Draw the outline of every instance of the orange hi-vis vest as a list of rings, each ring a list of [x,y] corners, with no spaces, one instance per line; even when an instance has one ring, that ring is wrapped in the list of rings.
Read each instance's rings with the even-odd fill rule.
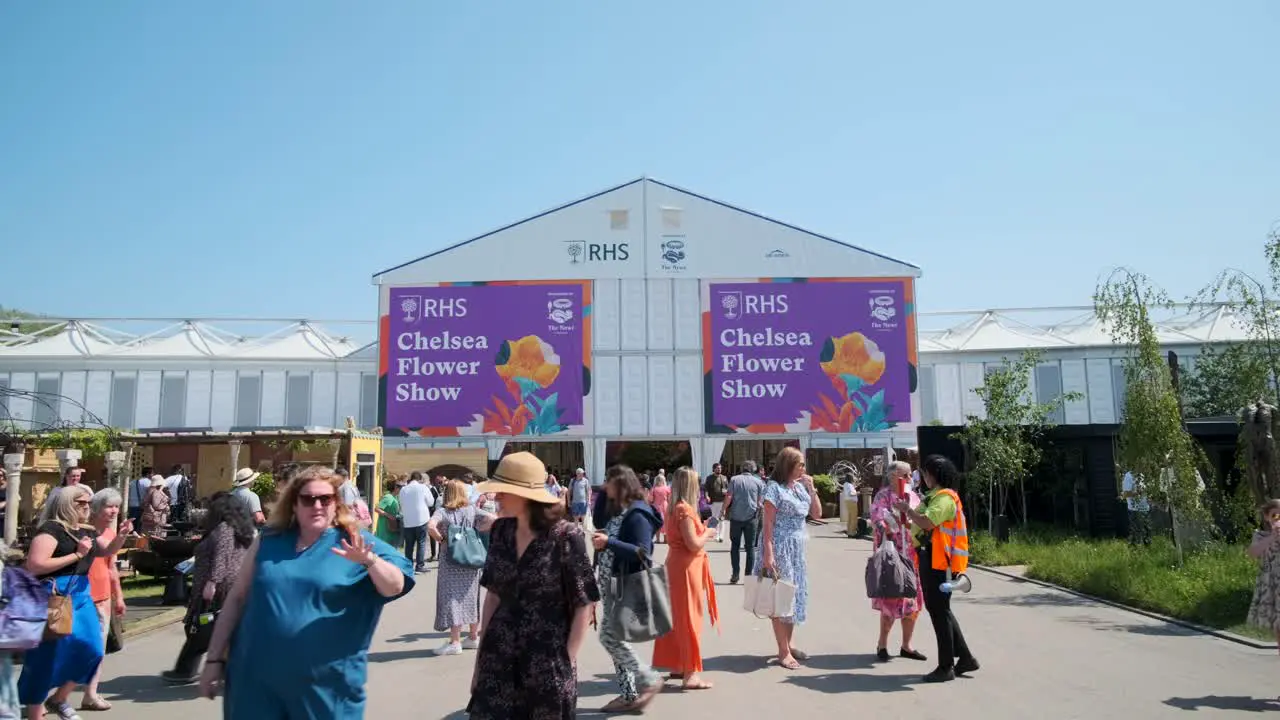
[[[969,543],[965,518],[958,493],[950,489],[938,489],[937,494],[948,495],[954,502],[956,509],[955,517],[933,528],[931,538],[931,565],[934,570],[950,570],[954,576],[966,572],[969,559]]]

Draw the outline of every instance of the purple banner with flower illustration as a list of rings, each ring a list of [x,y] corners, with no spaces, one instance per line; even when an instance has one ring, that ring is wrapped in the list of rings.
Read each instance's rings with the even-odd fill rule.
[[[392,288],[382,327],[382,365],[385,393],[384,426],[395,429],[432,429],[431,435],[550,435],[583,423],[588,379],[586,340],[589,335],[589,288],[584,282],[557,284],[494,284]]]
[[[910,280],[895,278],[709,284],[705,314],[704,357],[708,382],[709,431],[717,432],[877,432],[911,421],[911,399],[914,356],[914,314]]]

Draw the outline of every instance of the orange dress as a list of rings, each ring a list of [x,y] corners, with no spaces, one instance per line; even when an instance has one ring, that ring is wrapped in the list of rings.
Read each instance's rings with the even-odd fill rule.
[[[692,519],[696,533],[704,533],[705,527],[695,508],[686,503],[680,503],[666,520],[664,531],[668,540],[668,555],[666,561],[673,619],[673,630],[655,641],[653,668],[688,674],[703,671],[700,641],[704,609],[713,626],[718,626],[718,610],[709,559],[705,550],[695,551],[687,546],[680,525],[685,518]]]

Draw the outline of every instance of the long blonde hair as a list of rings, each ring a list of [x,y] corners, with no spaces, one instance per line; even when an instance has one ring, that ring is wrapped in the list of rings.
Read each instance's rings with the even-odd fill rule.
[[[670,484],[671,490],[671,495],[668,512],[674,516],[677,507],[682,501],[697,510],[700,498],[700,478],[698,473],[689,467],[685,466],[680,468],[675,472]]]
[[[314,481],[326,482],[333,487],[335,495],[334,502],[335,509],[334,526],[341,527],[352,539],[359,534],[359,527],[352,511],[343,501],[339,489],[345,480],[332,469],[319,465],[308,467],[295,475],[274,505],[268,519],[267,527],[280,532],[291,530],[296,524],[295,505],[303,487]]]
[[[85,526],[80,522],[79,515],[75,504],[76,498],[82,495],[92,498],[93,491],[85,485],[78,484],[69,486],[60,486],[51,491],[51,495],[47,500],[39,518],[40,525],[50,521],[59,523],[69,530]]]
[[[451,479],[445,484],[444,493],[444,500],[443,507],[447,510],[455,510],[463,507],[469,504],[469,494],[470,486],[457,479]]]

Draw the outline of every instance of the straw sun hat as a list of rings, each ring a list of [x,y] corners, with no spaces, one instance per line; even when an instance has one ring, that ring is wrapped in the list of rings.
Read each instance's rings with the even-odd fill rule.
[[[250,484],[259,477],[260,473],[255,472],[249,468],[242,468],[236,472],[233,484],[234,487],[242,487]]]
[[[481,493],[507,494],[521,497],[533,502],[544,504],[557,504],[562,500],[546,489],[547,470],[544,463],[533,454],[528,452],[518,452],[507,455],[501,459],[491,478],[477,486],[477,490]]]

